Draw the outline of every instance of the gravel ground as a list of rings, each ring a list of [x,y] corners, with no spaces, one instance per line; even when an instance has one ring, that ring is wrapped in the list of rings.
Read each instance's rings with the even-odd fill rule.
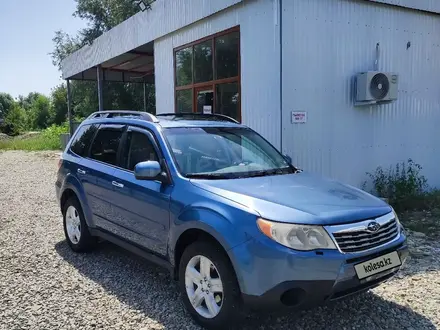
[[[191,320],[183,309],[176,286],[167,272],[108,243],[101,244],[97,251],[86,255],[73,254],[68,248],[63,236],[61,217],[54,193],[54,183],[57,166],[57,155],[53,153],[0,152],[0,329],[199,329]],[[250,315],[241,329],[440,329],[440,244],[419,233],[411,233],[412,258],[397,277],[373,291],[347,300],[311,310],[275,316]]]

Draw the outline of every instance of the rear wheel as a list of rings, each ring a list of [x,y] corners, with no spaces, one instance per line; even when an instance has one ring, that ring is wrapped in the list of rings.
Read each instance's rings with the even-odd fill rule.
[[[96,243],[96,238],[91,235],[88,227],[85,221],[82,209],[78,201],[74,196],[66,201],[63,208],[63,221],[65,236],[68,243],[71,248],[76,252],[87,252],[91,250],[95,247]]]
[[[192,244],[185,249],[182,256],[179,267],[179,283],[182,296],[185,306],[195,320],[204,327],[212,329],[223,329],[237,321],[240,315],[241,307],[241,301],[240,292],[236,277],[228,258],[220,246],[206,242],[199,241]]]

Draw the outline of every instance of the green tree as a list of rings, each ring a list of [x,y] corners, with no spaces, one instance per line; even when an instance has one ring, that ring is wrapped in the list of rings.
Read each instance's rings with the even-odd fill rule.
[[[93,42],[93,40],[139,11],[137,5],[131,0],[75,0],[77,3],[77,8],[73,15],[87,21],[87,27],[79,31],[76,36],[72,36],[62,31],[57,31],[53,39],[54,45],[54,50],[51,54],[54,65],[61,69],[61,62],[72,53],[85,45]],[[104,82],[103,90],[104,98],[104,109],[128,109],[139,110],[143,109],[143,84],[134,84],[111,82]],[[72,112],[75,117],[86,117],[91,113],[98,110],[97,82],[73,81],[71,85],[72,89]],[[147,86],[148,105],[147,110],[154,113],[155,107],[154,86]]]
[[[8,114],[8,113],[11,109],[14,106],[15,102],[13,98],[10,94],[4,93],[0,93],[0,119],[6,118]]]
[[[76,10],[73,14],[73,16],[86,20],[89,25],[85,28],[80,30],[77,36],[71,36],[62,30],[56,31],[53,40],[55,47],[54,51],[51,53],[54,65],[60,67],[62,60],[75,51],[87,44],[91,44],[93,40],[130,17],[139,11],[138,6],[131,0],[74,0],[78,3]]]
[[[16,103],[14,103],[8,113],[5,119],[3,131],[7,134],[12,135],[17,135],[23,132],[27,127],[27,116],[26,111],[22,108]]]
[[[39,95],[33,104],[31,109],[32,123],[33,128],[42,129],[48,127],[50,118],[50,102],[49,98],[43,95]]]
[[[20,95],[17,102],[21,108],[22,106],[22,108],[27,111],[31,110],[32,107],[37,98],[42,94],[36,92],[32,92],[25,96]]]
[[[68,109],[67,108],[67,90],[65,85],[61,84],[53,89],[51,95],[50,118],[50,124],[54,124],[59,125],[66,121]]]
[[[83,43],[89,43],[91,42],[105,32],[132,16],[140,10],[133,0],[76,0],[77,4],[77,9],[73,15],[89,22],[88,27],[80,31],[80,38]]]

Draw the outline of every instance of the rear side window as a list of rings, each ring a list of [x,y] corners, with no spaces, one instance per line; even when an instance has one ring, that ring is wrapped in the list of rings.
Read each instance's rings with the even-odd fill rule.
[[[90,157],[93,159],[112,165],[117,165],[117,155],[118,149],[123,133],[123,127],[107,127],[103,126],[105,127],[100,128],[92,144],[91,148]]]
[[[128,132],[127,139],[127,143],[123,153],[122,166],[127,169],[133,171],[136,165],[141,162],[150,160],[153,161],[158,161],[157,155],[153,145],[147,135],[137,131]]]
[[[91,142],[99,126],[95,125],[84,125],[79,128],[77,134],[75,135],[70,147],[71,151],[78,155],[82,157],[86,157]]]

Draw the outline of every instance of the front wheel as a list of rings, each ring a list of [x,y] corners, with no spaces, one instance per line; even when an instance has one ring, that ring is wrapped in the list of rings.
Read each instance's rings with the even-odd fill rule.
[[[192,244],[186,248],[182,256],[179,267],[179,284],[184,304],[187,309],[195,320],[204,327],[212,329],[223,329],[237,321],[241,311],[241,301],[240,292],[235,273],[225,252],[217,245],[200,241]]]

